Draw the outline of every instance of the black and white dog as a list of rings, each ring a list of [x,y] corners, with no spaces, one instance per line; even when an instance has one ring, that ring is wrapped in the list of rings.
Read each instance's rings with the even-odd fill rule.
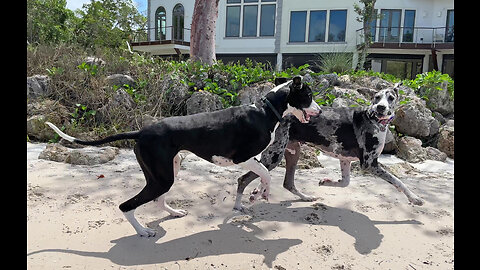
[[[237,164],[261,177],[261,194],[264,198],[268,198],[270,177],[268,170],[258,161],[260,154],[273,142],[275,131],[283,117],[292,112],[300,122],[307,123],[311,116],[319,113],[319,107],[312,99],[312,91],[307,85],[302,83],[302,78],[298,76],[292,80],[277,86],[264,96],[261,101],[254,104],[228,108],[218,111],[166,118],[154,124],[137,131],[118,134],[94,141],[83,141],[70,136],[64,133],[51,123],[46,123],[64,139],[84,145],[98,145],[118,140],[129,139],[137,140],[133,150],[146,179],[146,185],[137,195],[121,204],[119,208],[140,236],[154,236],[156,231],[143,227],[134,216],[134,212],[137,207],[158,198],[161,208],[174,216],[180,217],[186,215],[186,211],[172,208],[165,203],[165,195],[172,185],[180,167],[178,152],[182,150],[187,150],[208,161],[220,166],[228,166]]]
[[[310,142],[316,144],[325,154],[339,159],[342,177],[339,181],[333,181],[325,178],[318,183],[322,186],[345,187],[349,185],[350,179],[350,166],[352,161],[359,160],[361,168],[379,177],[395,186],[398,190],[404,193],[413,205],[422,205],[423,201],[411,191],[396,177],[384,169],[377,159],[384,147],[387,128],[394,116],[394,111],[398,101],[398,92],[400,84],[396,84],[393,88],[384,89],[375,94],[373,101],[366,109],[346,108],[321,107],[321,113],[311,119],[308,123],[302,123],[290,117],[283,122],[276,131],[275,140],[262,154],[260,162],[270,171],[280,163],[283,154],[286,160],[286,171],[283,186],[292,193],[307,201],[315,200],[315,198],[304,194],[297,190],[294,184],[294,176],[296,167],[300,154],[300,142]],[[247,185],[257,177],[254,172],[250,172],[238,178],[237,198],[234,209],[242,210],[243,206],[241,202],[242,193]],[[253,202],[256,198],[252,195],[249,200]],[[257,188],[251,194],[258,193]]]

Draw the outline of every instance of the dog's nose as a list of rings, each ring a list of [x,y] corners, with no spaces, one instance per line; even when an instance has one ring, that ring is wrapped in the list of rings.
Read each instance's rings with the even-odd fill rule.
[[[386,106],[382,105],[377,105],[376,109],[377,107],[377,112],[382,113],[386,110]]]

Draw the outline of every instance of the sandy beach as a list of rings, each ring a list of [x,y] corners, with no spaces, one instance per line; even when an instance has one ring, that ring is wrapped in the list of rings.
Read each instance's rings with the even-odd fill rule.
[[[146,182],[132,150],[122,149],[115,159],[105,164],[90,166],[68,164],[38,159],[38,155],[47,144],[27,143],[27,269],[287,269],[454,269],[454,198],[454,161],[448,158],[446,162],[430,161],[414,164],[407,163],[393,156],[383,155],[380,160],[409,187],[426,202],[423,206],[412,206],[404,195],[380,178],[354,171],[350,185],[346,188],[318,187],[319,180],[325,178],[340,179],[340,169],[338,160],[322,155],[318,156],[323,168],[296,170],[296,185],[302,192],[319,198],[312,202],[303,202],[282,187],[285,168],[278,167],[272,171],[271,194],[269,202],[261,200],[251,205],[247,201],[249,196],[244,196],[244,203],[249,207],[245,213],[232,210],[236,192],[236,179],[246,172],[238,166],[219,167],[188,153],[184,159],[178,177],[166,198],[171,207],[187,210],[189,215],[181,218],[174,218],[161,211],[156,202],[147,203],[136,210],[136,216],[139,222],[157,231],[156,236],[150,238],[138,237],[117,206],[138,193]],[[245,189],[248,194],[259,184],[257,180]]]

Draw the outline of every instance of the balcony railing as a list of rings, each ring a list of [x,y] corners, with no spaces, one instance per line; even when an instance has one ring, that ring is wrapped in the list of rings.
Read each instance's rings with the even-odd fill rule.
[[[190,38],[190,29],[171,26],[164,26],[166,27],[154,28],[150,28],[142,29],[135,31],[133,36],[130,42],[133,46],[153,44],[180,44],[184,45],[189,46]]]
[[[454,40],[454,27],[376,27],[371,30],[373,44],[369,47],[374,48],[381,48],[383,47],[392,48],[453,48]],[[364,42],[364,28],[356,30],[356,46],[363,46]]]

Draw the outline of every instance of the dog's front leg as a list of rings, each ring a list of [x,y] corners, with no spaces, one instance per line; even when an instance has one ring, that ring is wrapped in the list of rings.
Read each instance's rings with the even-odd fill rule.
[[[402,181],[389,172],[383,168],[381,164],[378,163],[376,157],[373,163],[368,166],[362,166],[362,169],[372,173],[377,176],[388,182],[397,188],[399,191],[404,193],[412,204],[420,206],[425,202],[421,199],[415,194],[411,191],[408,188]]]
[[[319,185],[324,186],[342,187],[346,187],[350,184],[350,179],[351,161],[344,159],[340,159],[340,165],[342,177],[343,178],[337,181],[333,181],[327,178],[324,179],[319,182]]]
[[[261,194],[264,199],[268,200],[269,195],[270,191],[270,182],[271,178],[269,172],[265,166],[254,158],[253,157],[248,160],[244,162],[239,164],[239,165],[245,169],[253,172],[258,175],[261,179],[261,182],[259,186],[258,190],[254,191],[250,198],[250,202],[254,202]]]

